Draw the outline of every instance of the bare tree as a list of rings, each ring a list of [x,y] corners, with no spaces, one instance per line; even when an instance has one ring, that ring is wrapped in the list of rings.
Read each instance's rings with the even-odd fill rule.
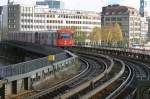
[[[102,41],[109,45],[113,45],[119,42],[123,41],[123,36],[122,31],[119,24],[115,23],[114,25],[112,24],[110,24],[106,26],[102,27],[102,33],[101,31]]]
[[[113,40],[111,41],[118,42],[119,42],[123,40],[123,34],[119,24],[117,23],[116,22],[113,28],[113,39],[112,37]]]
[[[89,37],[91,41],[100,42],[101,40],[101,28],[99,27],[94,27],[92,32],[90,33],[90,37]]]

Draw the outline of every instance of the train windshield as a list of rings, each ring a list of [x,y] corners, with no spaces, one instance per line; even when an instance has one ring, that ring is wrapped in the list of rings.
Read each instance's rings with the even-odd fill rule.
[[[58,38],[61,39],[69,39],[70,38],[70,34],[66,33],[63,33],[59,34]]]

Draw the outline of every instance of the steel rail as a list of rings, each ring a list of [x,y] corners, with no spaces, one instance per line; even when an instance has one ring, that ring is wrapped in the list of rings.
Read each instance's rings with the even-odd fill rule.
[[[114,64],[113,60],[109,57],[104,55],[99,54],[97,55],[98,54],[93,54],[92,52],[92,54],[84,52],[79,51],[76,53],[80,53],[92,56],[98,57],[99,56],[105,58],[111,62],[109,63],[111,63],[109,67],[107,65],[107,68],[103,71],[105,72],[103,72],[99,75],[95,77],[91,80],[84,83],[79,86],[78,86],[75,88],[60,96],[62,98],[60,99],[65,99],[74,95],[75,94],[88,87],[92,84],[90,83],[94,83],[101,79],[108,73],[109,73],[114,65]]]
[[[49,93],[46,95],[46,94],[43,94],[41,97],[38,98],[43,98],[44,99],[48,97],[48,95],[52,95],[52,97],[51,98],[56,98],[57,96],[60,95],[60,92],[62,94],[62,91],[66,91],[65,86],[64,89],[61,89],[61,88],[60,89],[58,88],[58,91],[59,93],[58,94],[56,94],[56,96],[54,95],[55,93],[52,95],[52,93]],[[94,70],[93,74],[90,73],[90,75],[93,75],[94,74],[94,77],[97,70],[96,68],[92,68]],[[76,85],[76,82],[77,84],[80,84],[77,82],[75,81],[75,82],[74,81],[70,81],[74,83],[73,85]],[[72,87],[72,85],[69,85],[69,83],[68,84],[66,83],[65,85],[69,86],[69,87]],[[82,78],[83,79],[79,78],[79,80],[82,80],[86,78]],[[85,81],[88,81],[89,77],[87,77],[87,80],[84,81],[85,82]],[[92,65],[91,67],[93,67]],[[42,97],[42,96],[44,96]],[[88,55],[89,56],[89,55]],[[95,66],[94,66],[95,67]],[[99,67],[99,66],[98,67]],[[80,81],[79,81],[80,82]],[[57,90],[56,90],[57,91]],[[68,90],[67,90],[68,91]],[[55,92],[55,91],[54,91]],[[56,93],[57,93],[57,92]],[[54,96],[55,96],[55,97]],[[50,98],[50,97],[49,98]]]
[[[66,83],[72,81],[73,79],[77,79],[80,75],[82,75],[87,71],[89,67],[89,63],[87,61],[83,60],[86,64],[87,68],[86,66],[86,69],[77,75],[70,79],[60,83],[55,86],[52,87],[42,91],[43,92],[40,92],[32,96],[25,98],[26,99],[37,99],[37,98],[49,93],[58,88],[65,85]]]
[[[94,83],[98,80],[105,76],[105,75],[107,72],[107,67],[108,67],[105,63],[106,66],[104,71],[99,75],[93,78],[91,79],[93,80],[90,80],[82,84],[71,90],[70,90],[66,93],[60,96],[59,98],[64,99],[65,99],[81,91],[82,90],[83,90],[91,85],[91,82]],[[83,53],[82,52],[82,54],[83,54]],[[113,63],[112,62],[112,64],[113,64]]]
[[[131,87],[131,84],[134,83],[135,77],[137,75],[138,75],[140,74],[136,74],[135,70],[139,72],[137,73],[139,73],[141,74],[139,75],[144,74],[141,72],[145,72],[144,75],[145,74],[147,80],[149,80],[150,72],[150,67],[149,66],[145,64],[134,60],[125,59],[121,58],[126,61],[125,64],[129,66],[127,67],[130,67],[132,71],[132,78],[130,79],[129,80],[127,84],[128,85],[124,85],[126,86],[122,88],[119,92],[118,94],[117,91],[113,98],[116,98],[117,97],[121,95],[119,94],[123,94],[123,90],[124,92],[127,88],[128,91],[128,87]],[[130,95],[131,97],[134,96],[134,95],[137,90],[136,85],[135,88]],[[137,67],[137,65],[135,66],[133,65],[138,64],[139,68],[134,68]],[[112,99],[112,98],[108,98],[108,99]],[[140,66],[141,63],[142,66]]]
[[[128,65],[125,65],[127,69],[129,70],[129,73],[126,79],[116,90],[115,90],[108,96],[105,99],[115,99],[120,93],[122,93],[131,83],[133,80],[135,75],[135,73],[133,73],[133,69],[131,68]],[[133,75],[132,75],[133,74]]]
[[[80,98],[81,99],[88,99],[95,95],[96,94],[104,89],[108,86],[115,82],[115,81],[121,77],[125,70],[125,65],[123,61],[116,59],[115,60],[120,62],[122,67],[119,73],[116,74],[113,78],[109,80],[104,83],[102,83],[104,84],[94,89],[85,95]]]

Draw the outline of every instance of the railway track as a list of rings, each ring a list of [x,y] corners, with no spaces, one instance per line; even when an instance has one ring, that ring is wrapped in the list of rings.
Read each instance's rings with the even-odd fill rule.
[[[132,98],[134,97],[136,99],[135,96],[135,94],[137,90],[137,84],[138,80],[149,80],[150,74],[150,67],[148,65],[133,59],[128,59],[126,56],[126,58],[115,56],[117,58],[122,60],[125,64],[126,70],[127,71],[129,72],[125,74],[127,76],[125,77],[123,76],[119,79],[117,80],[123,80],[118,87],[112,86],[115,87],[111,89],[115,89],[113,91],[109,92],[108,91],[108,90],[104,92],[101,93],[106,94],[106,97],[94,97],[94,99],[105,99],[103,98],[108,99],[123,99],[124,96],[124,99],[128,98]],[[94,50],[90,52],[95,52],[93,53],[98,54],[101,52]],[[114,56],[110,56],[113,57],[114,57]]]
[[[133,68],[135,69],[136,78],[139,80],[149,80],[150,74],[150,67],[145,64],[134,60],[126,59],[121,59],[124,60],[126,64],[128,64]]]
[[[61,94],[65,94],[65,92],[69,93],[70,92],[75,92],[71,90],[75,88],[78,88],[78,86],[83,85],[87,82],[89,81],[94,77],[101,73],[101,68],[99,63],[97,63],[94,59],[94,61],[90,59],[85,59],[87,60],[89,64],[89,68],[87,72],[82,75],[78,78],[67,83],[66,82],[67,89],[66,87],[61,89],[57,89],[60,91],[57,93],[60,93],[56,95],[52,94],[57,92],[52,91],[54,92],[50,93],[47,95],[45,96],[49,96],[47,97],[43,96],[39,98],[42,99],[47,99],[45,98],[49,99],[48,98],[48,97],[54,98],[60,98],[61,96]],[[84,56],[85,58],[85,55]]]
[[[26,99],[36,99],[44,95],[54,91],[55,90],[64,86],[66,85],[64,84],[70,81],[79,77],[81,77],[79,76],[83,74],[88,70],[89,66],[88,62],[86,60],[80,59],[80,64],[81,62],[80,66],[81,65],[80,69],[79,74],[70,79],[59,82],[58,82],[52,87],[38,91],[34,90],[35,92],[39,92],[38,93],[33,95],[29,97],[23,98]]]
[[[124,89],[124,91],[120,92],[120,96],[119,94],[116,99],[120,99],[120,97],[126,97],[123,99],[129,98],[127,97],[131,98],[135,98],[136,99],[135,95],[137,90],[138,81],[141,80],[149,80],[150,74],[150,68],[149,66],[145,64],[132,59],[133,60],[129,59],[120,57],[125,63],[127,65],[131,68],[132,68],[132,77],[134,74],[134,77],[130,80],[129,81],[129,82]]]
[[[100,89],[98,92],[101,91],[102,91],[108,86],[119,78],[121,77],[124,72],[125,68],[124,63],[119,60],[115,59],[114,58],[113,62],[115,61],[115,65],[114,62],[113,65],[107,68],[105,73],[102,74],[90,80],[92,81],[88,82],[87,82],[82,85],[79,85],[81,86],[74,88],[76,89],[71,90],[68,92],[62,95],[61,94],[61,99],[67,99],[65,98],[72,99],[76,99],[81,98],[85,99],[89,98],[95,94],[97,93],[97,91],[93,90],[97,88]],[[87,56],[93,56],[98,57],[98,54],[96,54],[90,53],[92,54],[86,53],[87,54],[89,55]],[[79,52],[77,53],[81,53],[83,52]],[[117,75],[116,73],[117,71]],[[85,52],[84,53],[85,55]]]
[[[114,59],[115,64],[114,65],[114,66],[110,72],[110,73],[107,74],[106,77],[103,78],[97,81],[100,83],[95,83],[95,87],[90,91],[86,94],[81,97],[81,99],[86,99],[90,98],[99,99],[105,99],[107,95],[111,93],[113,90],[114,86],[117,86],[118,85],[118,81],[117,80],[122,76],[125,71],[125,65],[120,60]]]
[[[60,96],[61,98],[62,99],[70,98],[71,99],[76,99],[80,97],[82,96],[80,95],[86,94],[86,92],[90,90],[94,87],[94,83],[99,83],[97,81],[105,76],[105,74],[109,71],[106,71],[110,69],[108,68],[112,68],[113,64],[113,61],[110,59],[112,61],[108,62],[107,60],[107,64],[109,64],[110,66],[107,65],[107,66],[103,72],[103,73],[100,74],[94,77],[93,77],[88,81],[80,85],[66,93]],[[89,55],[86,54],[88,53],[83,53],[86,55],[89,57],[89,56]],[[93,57],[90,56],[90,58],[94,58],[93,59],[95,58]],[[96,75],[96,71],[95,74],[93,75]],[[95,59],[97,60],[97,59],[96,57]],[[100,59],[99,57],[98,60],[99,58]]]
[[[35,97],[33,98],[44,99],[51,99],[55,98],[57,99],[59,98],[64,99],[68,98],[69,99],[76,99],[81,98],[83,99],[88,98],[95,97],[95,93],[96,94],[99,92],[104,91],[115,82],[116,84],[116,80],[117,80],[124,74],[125,68],[124,63],[121,61],[117,59],[111,59],[110,57],[102,55],[97,55],[92,53],[92,55],[87,53],[83,53],[79,52],[80,56],[84,57],[85,58],[89,58],[87,59],[89,63],[89,67],[88,72],[82,75],[78,78],[67,83],[67,81],[62,87],[58,87],[57,89],[50,92],[46,94],[40,95],[40,97]],[[98,96],[99,98],[102,97],[106,97],[106,95],[104,93],[100,96]],[[101,67],[98,65],[101,64],[103,63],[103,66]],[[91,60],[92,59],[94,60]]]
[[[101,61],[101,62],[97,60],[86,59],[86,62],[84,57],[84,63],[85,61],[87,65],[88,65],[84,73],[78,75],[73,78],[68,80],[68,81],[63,82],[57,85],[53,88],[50,88],[33,96],[28,98],[29,99],[52,99],[59,96],[70,89],[74,88],[83,83],[86,82],[95,76],[101,73],[104,68],[105,70],[106,63],[105,65],[104,61]],[[83,61],[83,58],[82,59]]]
[[[113,92],[109,94],[106,98],[107,99],[114,99],[118,98],[119,99],[125,97],[125,95],[127,95],[132,91],[127,91],[125,90],[127,90],[127,89],[132,83],[135,78],[135,76],[134,69],[130,67],[130,66],[126,64],[126,69],[130,72],[126,73],[128,72],[124,73],[125,74],[121,77],[120,81],[121,79],[122,82],[119,87],[118,86],[115,90],[111,91]],[[127,92],[125,94],[125,92],[126,91]]]
[[[137,89],[137,85],[136,81],[139,80],[149,80],[150,70],[149,66],[146,65],[146,64],[124,58],[113,56],[108,56],[102,55],[95,51],[89,52],[79,50],[74,53],[76,53],[86,61],[86,62],[89,66],[85,72],[78,76],[68,81],[66,81],[58,85],[57,86],[57,87],[52,90],[50,89],[49,88],[47,92],[34,97],[32,95],[32,99],[80,99],[78,98],[85,99],[89,98],[96,99],[123,99],[123,97],[127,98],[130,93],[130,96],[134,95]],[[85,69],[81,67],[81,71]]]
[[[129,76],[127,76],[124,80],[115,90],[110,93],[112,94],[107,93],[110,94],[106,97],[104,98],[109,99],[116,99],[114,98],[118,99],[122,98],[122,99],[124,98],[125,99],[129,97],[134,97],[136,99],[135,96],[135,94],[137,90],[137,84],[138,80],[149,80],[150,78],[150,67],[146,64],[142,62],[137,61],[137,60],[125,58],[120,58],[122,57],[114,56],[117,58],[121,59],[125,64],[129,71]],[[90,50],[90,52],[95,52],[93,53],[97,54],[102,52],[95,50],[91,51],[92,47]],[[78,50],[77,48],[76,50]],[[112,57],[114,57],[113,55]]]

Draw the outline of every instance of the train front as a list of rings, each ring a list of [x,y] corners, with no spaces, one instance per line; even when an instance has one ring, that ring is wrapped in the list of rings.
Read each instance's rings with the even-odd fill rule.
[[[59,29],[61,30],[57,30],[56,36],[57,34],[56,39],[56,46],[65,47],[73,46],[74,45],[74,41],[73,36],[74,31],[70,29]]]

